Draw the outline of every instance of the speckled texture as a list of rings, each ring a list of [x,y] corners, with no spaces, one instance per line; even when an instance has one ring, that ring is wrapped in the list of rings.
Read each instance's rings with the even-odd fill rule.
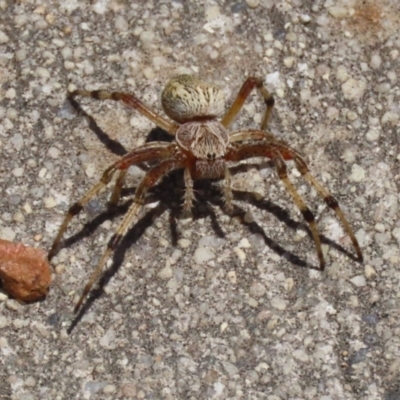
[[[124,2],[116,0],[45,2],[0,0],[0,238],[49,249],[68,206],[99,178],[102,170],[125,151],[143,143],[153,127],[141,116],[113,102],[82,101],[83,108],[93,116],[103,136],[65,103],[66,91],[78,88],[130,91],[161,112],[159,99],[164,84],[173,74],[196,73],[224,88],[226,98],[232,100],[242,81],[250,74],[261,76],[277,101],[270,130],[303,153],[313,172],[338,198],[362,245],[365,258],[364,266],[353,260],[349,241],[335,218],[292,167],[290,177],[309,202],[325,240],[327,270],[322,273],[303,265],[317,262],[315,251],[300,215],[266,160],[235,169],[233,185],[236,191],[235,202],[245,212],[244,223],[221,212],[218,190],[206,183],[198,184],[195,219],[183,219],[179,213],[183,184],[179,172],[151,192],[143,217],[114,257],[113,277],[106,276],[104,290],[89,305],[76,321],[71,308],[123,213],[105,214],[105,194],[94,200],[72,224],[68,232],[69,245],[54,258],[55,280],[46,302],[23,306],[0,292],[0,399],[8,399],[294,399],[377,399],[392,400],[400,398],[400,333],[399,310],[400,223],[398,205],[399,179],[399,98],[400,6],[398,0],[307,1],[303,0],[217,1],[162,1]],[[256,94],[247,103],[234,128],[258,126],[264,108]],[[128,176],[129,187],[134,187],[144,172],[134,167]]]

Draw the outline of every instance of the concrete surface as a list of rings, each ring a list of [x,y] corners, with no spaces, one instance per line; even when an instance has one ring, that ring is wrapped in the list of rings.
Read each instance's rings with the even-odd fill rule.
[[[0,292],[0,399],[8,399],[314,399],[400,399],[400,310],[399,267],[400,217],[398,212],[400,115],[399,97],[400,5],[398,0],[311,1],[307,0],[185,1],[15,1],[0,0],[0,237],[48,249],[67,209],[101,176],[101,171],[121,154],[143,143],[149,137],[164,137],[145,118],[117,103],[82,99],[81,104],[99,126],[90,125],[65,102],[67,90],[77,88],[131,91],[160,112],[159,93],[170,76],[183,72],[195,73],[223,87],[230,102],[247,75],[260,75],[275,95],[276,107],[269,129],[278,137],[289,142],[305,156],[314,175],[337,197],[360,242],[366,259],[362,265],[354,260],[352,245],[333,214],[290,165],[291,178],[316,215],[324,240],[327,268],[323,273],[315,270],[318,258],[301,216],[266,160],[255,160],[234,170],[235,201],[239,210],[248,211],[243,221],[224,214],[216,185],[205,182],[196,186],[198,200],[193,219],[182,219],[179,209],[183,186],[181,173],[174,174],[151,192],[143,216],[116,253],[110,272],[77,318],[71,310],[126,208],[122,205],[113,215],[106,212],[107,190],[71,223],[66,246],[54,260],[54,283],[46,301],[24,306]],[[250,98],[234,127],[257,127],[264,109],[258,95]],[[126,203],[143,171],[132,167],[122,204]]]

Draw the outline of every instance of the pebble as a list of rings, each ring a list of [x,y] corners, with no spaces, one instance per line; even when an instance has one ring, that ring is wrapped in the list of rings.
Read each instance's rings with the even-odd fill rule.
[[[132,382],[127,382],[123,384],[121,388],[121,394],[126,397],[131,398],[135,397],[137,393],[137,389],[135,384]]]
[[[59,158],[60,153],[59,149],[58,149],[54,147],[50,147],[48,151],[48,155],[52,158],[55,159]]]
[[[266,289],[264,285],[259,282],[253,282],[253,283],[250,287],[250,294],[255,297],[260,297],[266,294]]]
[[[360,166],[357,164],[353,164],[352,168],[352,172],[349,178],[351,181],[356,182],[361,182],[364,180],[365,180],[366,173],[364,169]]]
[[[353,100],[357,101],[361,99],[361,98],[364,94],[367,87],[366,83],[364,81],[351,78],[342,84],[341,88],[344,96],[346,100]]]
[[[392,233],[392,235],[397,241],[400,247],[400,228],[394,228],[391,233]]]
[[[375,277],[377,274],[375,270],[372,266],[367,264],[366,266],[365,264],[364,272],[365,276],[367,279],[371,279]]]
[[[372,142],[373,142],[379,139],[380,135],[380,130],[376,128],[372,128],[374,129],[370,129],[366,134],[366,137],[367,141]]]
[[[129,25],[125,18],[121,15],[118,15],[115,19],[115,26],[118,31],[126,31],[129,29]]]
[[[344,82],[349,78],[349,75],[345,66],[341,65],[339,66],[338,67],[336,73],[336,77],[339,81],[343,83]]]
[[[22,148],[24,144],[23,136],[19,133],[16,133],[11,137],[10,142],[16,151],[20,151]]]
[[[259,304],[258,301],[253,298],[249,297],[247,301],[247,303],[250,307],[255,308],[257,308]]]
[[[108,384],[110,385],[106,385],[103,390],[103,393],[108,394],[114,393],[116,390],[116,386],[114,385]]]
[[[172,278],[173,274],[173,269],[168,265],[162,269],[158,274],[158,277],[162,279],[168,279]]]
[[[51,196],[44,199],[44,204],[45,208],[49,208],[47,209],[54,208],[57,204],[57,202],[54,197]]]
[[[388,123],[395,127],[398,124],[399,120],[399,114],[389,111],[382,116],[381,121],[382,124],[386,124]]]
[[[16,177],[22,177],[24,174],[24,168],[22,167],[18,167],[12,170],[12,174]]]
[[[206,247],[200,247],[196,249],[196,250],[193,257],[195,262],[198,264],[203,264],[215,258],[215,253],[210,249]]]
[[[243,264],[246,258],[246,253],[238,247],[236,247],[233,249],[235,253],[241,262]]]
[[[0,228],[0,239],[7,240],[11,242],[15,239],[16,235],[16,234],[11,228],[7,227],[4,227]]]
[[[178,240],[178,245],[182,248],[187,248],[191,245],[191,241],[187,239],[183,238]]]
[[[150,43],[154,41],[155,36],[154,32],[150,31],[144,31],[140,33],[140,37],[139,35],[141,41],[146,44]]]
[[[90,178],[91,178],[95,175],[96,171],[96,167],[94,163],[89,163],[88,165],[87,163],[85,170],[85,174]]]
[[[0,31],[0,44],[4,44],[8,42],[9,38],[3,31]]]
[[[15,98],[16,96],[16,90],[13,88],[11,88],[7,90],[5,94],[5,98],[10,99],[10,100]]]
[[[371,58],[371,60],[370,64],[371,68],[376,70],[380,68],[382,63],[382,59],[381,59],[380,55],[376,54],[373,54]]]
[[[328,8],[328,12],[333,18],[338,19],[342,19],[346,18],[348,11],[346,8],[339,6],[333,6]]]
[[[362,287],[366,285],[366,280],[364,276],[362,275],[358,275],[350,279],[350,282],[354,284],[357,287]]]
[[[231,284],[236,284],[237,282],[237,276],[235,271],[229,271],[227,274],[227,276]]]
[[[294,350],[293,353],[292,352],[294,358],[298,360],[303,362],[307,362],[309,361],[309,357],[307,353],[303,350],[301,349],[297,349],[299,350]]]
[[[0,240],[0,276],[4,290],[16,299],[24,301],[34,301],[43,297],[47,294],[51,279],[51,273],[50,268],[45,251],[37,248],[27,247],[21,244],[4,240]],[[38,324],[39,329],[42,325]]]
[[[285,300],[278,298],[274,298],[271,302],[271,304],[274,308],[278,310],[283,311],[287,308],[287,304]]]
[[[117,345],[115,341],[116,336],[115,331],[113,328],[109,328],[100,340],[99,342],[100,346],[104,347],[108,349],[114,349]]]
[[[247,5],[251,8],[253,8],[253,9],[258,7],[260,3],[260,1],[258,0],[246,0]]]

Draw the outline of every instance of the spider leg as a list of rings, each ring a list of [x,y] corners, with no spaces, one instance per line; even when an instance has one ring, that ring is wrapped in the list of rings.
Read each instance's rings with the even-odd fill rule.
[[[76,96],[89,97],[99,100],[108,100],[121,101],[131,108],[136,110],[158,126],[164,130],[171,135],[174,136],[178,127],[178,125],[166,119],[151,109],[143,103],[133,95],[128,93],[118,92],[110,92],[102,90],[89,91],[83,90],[76,90],[68,94],[68,98],[75,98]]]
[[[126,168],[125,170],[121,170],[117,179],[108,205],[112,207],[117,205],[119,201],[121,195],[121,191],[125,182],[126,175],[128,170]]]
[[[276,152],[273,157],[279,178],[284,184],[286,188],[291,195],[296,205],[301,212],[304,218],[308,224],[310,228],[316,248],[320,265],[320,269],[324,271],[325,265],[321,244],[321,241],[313,213],[310,210],[305,203],[303,199],[291,182],[288,177],[287,171],[287,167],[280,153]]]
[[[240,111],[244,103],[254,88],[257,88],[263,99],[267,107],[262,120],[261,125],[261,130],[265,130],[269,122],[274,105],[274,99],[272,95],[264,86],[262,79],[254,77],[248,77],[241,87],[237,96],[233,103],[222,119],[221,123],[225,128],[229,127]]]
[[[57,252],[61,240],[69,224],[73,217],[80,213],[83,208],[87,205],[89,201],[101,191],[111,180],[115,173],[119,170],[121,171],[116,183],[116,187],[112,196],[111,202],[115,201],[120,192],[119,184],[121,186],[125,175],[124,171],[131,165],[145,161],[159,160],[169,158],[172,154],[174,145],[168,143],[158,142],[152,142],[142,146],[121,158],[105,170],[99,182],[97,183],[84,194],[80,200],[79,200],[70,207],[65,217],[54,241],[48,255],[48,259],[51,260]]]
[[[87,296],[95,282],[101,274],[108,259],[118,246],[129,228],[139,213],[144,203],[145,196],[149,188],[153,186],[164,176],[173,170],[183,167],[182,161],[172,160],[161,162],[161,163],[149,171],[142,180],[137,189],[135,195],[134,200],[127,213],[111,238],[107,244],[107,248],[100,260],[96,268],[91,275],[85,287],[81,296],[74,309],[75,314],[79,310],[83,302]]]
[[[232,214],[233,210],[233,204],[232,206],[233,196],[231,186],[231,175],[228,167],[225,163],[224,178],[224,182],[222,188],[224,203],[225,208],[228,213],[228,214]]]
[[[297,168],[303,177],[307,180],[310,185],[315,188],[317,192],[324,200],[327,205],[335,212],[337,216],[351,240],[356,252],[358,258],[361,263],[363,260],[363,256],[358,242],[350,226],[350,225],[339,206],[338,202],[327,189],[324,188],[309,172],[306,162],[298,154],[294,159]]]
[[[184,176],[185,190],[184,197],[183,210],[184,214],[189,215],[191,212],[193,205],[193,201],[195,197],[194,195],[193,184],[193,180],[191,176],[190,170],[189,168],[185,168],[184,172]]]
[[[311,186],[315,188],[318,193],[325,201],[328,206],[334,211],[351,240],[359,261],[363,260],[362,253],[359,244],[349,223],[339,206],[337,201],[328,190],[327,190],[310,174],[306,163],[297,151],[293,149],[284,142],[277,140],[273,137],[260,140],[260,136],[262,136],[263,132],[250,130],[250,131],[235,132],[233,136],[234,141],[251,140],[255,142],[242,144],[238,143],[233,143],[228,149],[226,157],[226,161],[238,161],[254,157],[267,157],[273,160],[277,163],[277,167],[281,168],[281,175],[285,177],[285,167],[280,166],[284,160],[293,160],[298,170]],[[294,188],[294,192],[289,188],[285,180],[283,182],[294,198],[293,193],[298,191]],[[299,207],[306,219],[311,217],[306,217],[307,210]],[[315,235],[312,229],[313,236],[315,242]],[[278,162],[276,154],[279,153]]]
[[[249,140],[263,140],[267,138],[271,141],[277,141],[277,140],[273,135],[273,134],[267,131],[253,130],[248,130],[244,131],[241,131],[233,132],[230,137],[229,140],[231,143]]]

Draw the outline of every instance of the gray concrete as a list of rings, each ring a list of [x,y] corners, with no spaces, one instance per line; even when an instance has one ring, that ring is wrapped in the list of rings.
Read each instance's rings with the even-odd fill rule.
[[[145,118],[119,104],[85,99],[80,103],[99,125],[97,132],[65,102],[67,90],[77,88],[131,91],[160,112],[159,93],[170,76],[183,72],[195,73],[223,87],[230,102],[247,75],[261,76],[275,96],[276,107],[269,129],[303,154],[315,176],[336,196],[359,239],[366,259],[363,264],[355,262],[350,242],[334,215],[289,163],[291,178],[314,212],[325,241],[326,271],[318,272],[316,252],[302,218],[266,159],[236,168],[233,182],[236,194],[236,207],[247,212],[244,223],[223,213],[216,187],[205,182],[196,186],[198,200],[193,220],[182,218],[179,211],[183,186],[181,173],[175,174],[151,192],[141,220],[118,251],[110,268],[115,275],[103,279],[103,290],[95,295],[76,319],[71,310],[122,215],[106,215],[107,190],[73,221],[68,232],[69,244],[54,260],[54,283],[46,301],[24,306],[0,292],[0,399],[46,399],[340,399],[400,399],[399,257],[400,223],[398,207],[399,169],[399,95],[400,7],[397,0],[361,1],[252,0],[244,1],[147,1],[125,2],[117,0],[46,2],[0,0],[0,237],[48,249],[67,209],[99,178],[102,170],[122,153],[143,143],[153,127]],[[250,98],[233,129],[258,126],[264,108],[257,94]],[[144,171],[132,167],[127,186],[133,188]]]

